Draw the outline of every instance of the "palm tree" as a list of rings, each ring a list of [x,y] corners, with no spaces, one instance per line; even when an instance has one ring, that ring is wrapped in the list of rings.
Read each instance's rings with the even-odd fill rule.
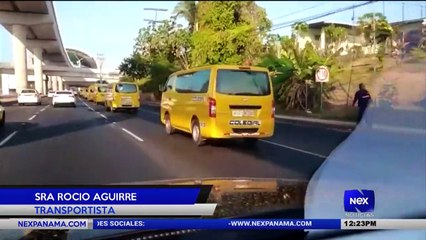
[[[329,25],[331,26],[324,27],[325,37],[328,44],[327,49],[330,48],[330,49],[333,53],[339,50],[340,48],[341,43],[345,41],[347,38],[348,33],[346,29],[342,27],[337,27],[333,24]]]
[[[195,28],[196,22],[196,18],[197,8],[196,1],[180,1],[175,7],[173,12],[177,17],[181,17],[185,18],[188,22],[188,27],[191,32],[193,32]]]
[[[372,45],[376,43],[381,43],[386,41],[386,39],[392,36],[393,30],[392,26],[389,23],[384,15],[380,13],[367,13],[360,17],[358,22],[360,30],[364,35],[364,37],[367,43]]]

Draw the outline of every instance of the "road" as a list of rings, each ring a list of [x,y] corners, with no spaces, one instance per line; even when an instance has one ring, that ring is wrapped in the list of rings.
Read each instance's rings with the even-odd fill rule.
[[[0,130],[0,184],[38,184],[42,185],[83,184],[101,184],[124,183],[181,178],[224,177],[257,177],[303,179],[309,179],[333,149],[349,135],[348,131],[311,125],[304,125],[277,121],[274,138],[260,141],[256,147],[249,149],[239,141],[228,141],[219,145],[207,145],[196,147],[189,136],[180,133],[168,136],[159,120],[159,107],[143,105],[136,115],[125,113],[115,113],[105,112],[104,107],[83,101],[79,99],[76,108],[53,108],[46,97],[41,106],[19,106],[14,105],[6,107],[7,117],[5,128]]]

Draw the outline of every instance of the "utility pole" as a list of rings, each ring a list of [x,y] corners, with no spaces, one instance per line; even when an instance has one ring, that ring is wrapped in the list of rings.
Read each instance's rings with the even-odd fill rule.
[[[375,12],[373,12],[373,52],[375,55],[376,51],[376,25]]]
[[[402,3],[402,21],[406,20],[405,19],[405,15],[404,17],[405,13],[405,3]]]
[[[355,59],[356,51],[355,53],[355,48],[353,48],[351,64],[351,67],[349,80],[347,96],[347,106],[349,106],[349,101],[352,81],[353,69],[353,63]],[[355,46],[355,38],[356,40],[355,31],[355,7],[353,7],[352,10],[352,34],[353,38],[352,43],[353,41],[353,46]]]
[[[382,1],[382,14],[385,15],[385,1]]]
[[[157,23],[161,23],[161,21],[157,21],[157,14],[159,11],[164,12],[168,11],[168,9],[152,8],[144,8],[145,11],[155,11],[155,18],[153,19],[144,19],[144,21],[146,21],[150,23],[152,23],[153,27],[154,29],[156,24]]]

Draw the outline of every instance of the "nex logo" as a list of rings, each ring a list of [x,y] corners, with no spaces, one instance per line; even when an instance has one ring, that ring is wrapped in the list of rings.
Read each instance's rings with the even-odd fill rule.
[[[374,211],[375,203],[375,198],[374,191],[372,190],[359,190],[353,189],[355,190],[346,190],[344,194],[344,204],[345,212],[372,212]]]

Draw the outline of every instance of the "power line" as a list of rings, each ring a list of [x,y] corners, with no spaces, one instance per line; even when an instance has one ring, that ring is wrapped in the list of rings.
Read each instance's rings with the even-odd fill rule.
[[[300,10],[287,14],[271,19],[271,20],[275,20],[290,16],[298,13],[304,12],[304,11],[312,9],[317,7],[322,6],[328,3],[323,3],[313,6]]]
[[[271,31],[277,30],[283,28],[291,26],[295,23],[298,22],[305,22],[313,20],[331,15],[349,10],[360,7],[375,3],[379,1],[369,1],[364,3],[347,7],[342,8],[330,11],[320,14],[304,18],[290,21],[274,25],[271,29]]]

